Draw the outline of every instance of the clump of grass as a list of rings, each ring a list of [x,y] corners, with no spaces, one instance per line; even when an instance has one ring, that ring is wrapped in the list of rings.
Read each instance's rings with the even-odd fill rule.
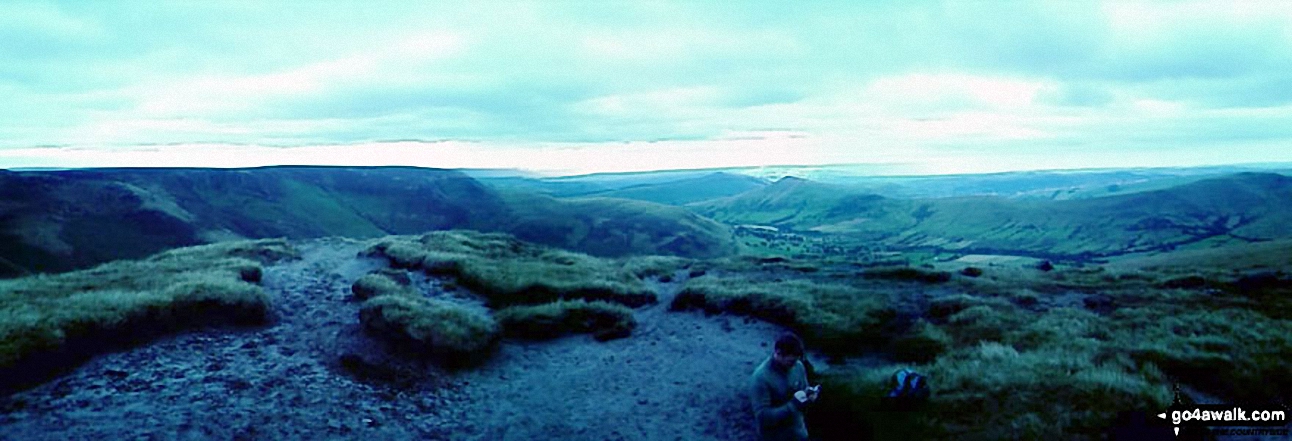
[[[406,284],[402,284],[393,278],[382,273],[372,273],[359,278],[352,286],[352,293],[354,298],[361,301],[384,295],[407,295],[410,291]]]
[[[531,339],[547,339],[559,337],[571,333],[590,333],[597,341],[606,341],[629,336],[637,324],[630,309],[621,305],[597,301],[591,302],[577,300],[573,301],[561,301],[540,305],[513,306],[498,311],[496,316],[508,336]]]
[[[560,300],[601,300],[635,307],[657,302],[654,292],[648,289],[633,271],[614,261],[530,244],[502,234],[461,231],[437,231],[417,238],[399,237],[382,240],[368,249],[371,254],[387,257],[395,267],[424,270],[432,274],[454,277],[458,284],[483,296],[491,307],[499,308],[519,304],[540,304]]]
[[[904,362],[923,363],[931,362],[949,349],[952,345],[953,341],[950,335],[938,326],[919,319],[906,333],[892,342],[889,350],[895,360]]]
[[[1250,310],[1231,308],[1216,310],[1153,307],[1122,308],[1110,316],[1110,345],[1142,364],[1152,364],[1184,382],[1239,401],[1268,401],[1292,395],[1292,366],[1286,362],[1292,358],[1292,321],[1272,318]]]
[[[830,353],[850,353],[878,346],[883,339],[881,335],[884,324],[895,316],[895,311],[877,296],[846,285],[816,283],[803,280],[773,281],[757,281],[739,277],[707,278],[689,280],[670,306],[671,311],[698,309],[710,314],[727,313],[751,316],[794,329],[812,345]]]
[[[269,299],[255,283],[262,275],[261,264],[296,255],[284,240],[260,240],[223,243],[166,251],[143,260],[110,262],[90,269],[54,275],[43,275],[0,281],[0,379],[0,388],[15,387],[47,379],[101,351],[141,342],[163,334],[212,324],[261,324],[269,319]]]
[[[976,306],[987,306],[991,307],[1004,308],[1009,306],[1009,302],[1000,298],[975,296],[966,294],[956,294],[953,295],[941,297],[930,300],[926,315],[935,320],[944,320],[957,313],[969,308]]]
[[[875,439],[1053,439],[1098,438],[1119,411],[1137,409],[1148,411],[1164,408],[1170,401],[1171,393],[1159,378],[1151,378],[1151,374],[1129,371],[1120,366],[1096,363],[1092,352],[1040,351],[1019,351],[1010,346],[992,342],[984,342],[977,345],[960,349],[938,358],[934,363],[914,368],[926,374],[933,393],[928,403],[920,411],[896,413],[884,408],[880,399],[887,390],[889,375],[903,366],[891,366],[833,371],[824,376],[821,407],[827,408],[826,417],[814,422],[822,435],[839,432],[855,437],[862,430],[870,431]],[[869,421],[870,427],[858,427],[856,421]]]
[[[871,279],[880,279],[921,282],[924,283],[943,283],[951,280],[951,273],[943,271],[934,271],[925,269],[906,267],[897,267],[895,268],[873,268],[862,271],[862,276]]]
[[[483,359],[495,345],[499,337],[499,324],[489,315],[450,302],[409,295],[381,295],[365,301],[360,310],[360,321],[367,332],[418,354],[431,356],[450,364],[469,364]]]
[[[639,278],[670,278],[673,274],[686,268],[692,264],[692,260],[673,256],[637,256],[623,259],[622,263],[623,269],[631,273]]]
[[[1146,378],[1144,374],[1128,370],[1120,366],[1095,363],[1095,353],[1064,350],[1017,351],[1011,346],[990,342],[984,343],[943,357],[928,367],[928,374],[938,383],[931,414],[947,434],[971,429],[987,439],[1051,439],[1079,434],[1098,436],[1119,411],[1133,409],[1151,410],[1163,408],[1170,402],[1171,393],[1160,379]]]
[[[1029,318],[1011,305],[1002,307],[995,307],[984,305],[977,305],[960,311],[947,318],[947,330],[958,343],[965,344],[972,344],[983,340],[992,341],[1003,341],[1008,330],[1014,329],[1024,323]]]
[[[966,267],[961,270],[961,274],[970,277],[978,277],[982,276],[984,272],[981,268],[975,267],[969,266],[971,267]]]

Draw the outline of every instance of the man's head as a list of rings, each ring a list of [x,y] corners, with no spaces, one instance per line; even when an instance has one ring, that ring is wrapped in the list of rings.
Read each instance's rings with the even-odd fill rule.
[[[803,355],[804,349],[802,341],[793,333],[783,333],[776,341],[774,346],[773,361],[779,369],[787,369],[793,366],[799,359]]]

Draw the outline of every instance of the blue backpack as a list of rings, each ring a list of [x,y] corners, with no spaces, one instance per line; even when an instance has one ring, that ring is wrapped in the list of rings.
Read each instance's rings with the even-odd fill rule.
[[[930,390],[927,379],[924,375],[907,368],[903,368],[894,373],[890,379],[890,389],[883,399],[886,408],[900,411],[913,410],[927,401],[930,395]]]

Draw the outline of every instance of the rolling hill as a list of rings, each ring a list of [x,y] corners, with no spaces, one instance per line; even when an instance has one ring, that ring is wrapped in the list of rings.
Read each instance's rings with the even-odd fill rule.
[[[605,255],[657,252],[651,245],[663,245],[683,255],[714,256],[730,248],[730,236],[714,225],[686,218],[653,215],[655,203],[612,200],[572,205],[599,211],[597,228],[530,218],[534,216],[567,217],[561,213],[572,204],[551,199],[531,199],[515,209],[496,191],[457,171],[401,167],[356,168],[348,167],[269,167],[252,169],[101,169],[29,172],[0,171],[0,275],[62,271],[116,259],[140,257],[169,248],[237,238],[346,236],[359,238],[457,228],[497,231],[521,230],[527,240]],[[622,241],[596,235],[611,231],[634,240]],[[632,204],[632,209],[614,209],[619,202]],[[643,239],[641,235],[662,240],[658,243]]]
[[[608,197],[641,200],[674,205],[678,205],[721,197],[731,196],[767,185],[765,180],[739,173],[730,172],[725,169],[705,170],[683,170],[648,172],[610,173],[546,178],[515,176],[479,177],[482,183],[499,190],[527,191],[557,197]]]
[[[913,200],[887,198],[847,187],[819,183],[795,178],[785,178],[770,186],[733,197],[689,205],[698,212],[727,223],[769,225],[790,230],[845,234],[899,248],[924,248],[969,252],[1043,254],[1080,258],[1167,249],[1217,239],[1260,241],[1292,237],[1292,177],[1269,173],[1241,173],[1164,189],[1123,195],[1076,200],[1011,199],[985,196]]]
[[[639,200],[671,205],[679,205],[736,195],[768,185],[765,181],[753,177],[722,172],[716,172],[701,176],[660,183],[640,184],[619,189],[592,193],[588,196]]]

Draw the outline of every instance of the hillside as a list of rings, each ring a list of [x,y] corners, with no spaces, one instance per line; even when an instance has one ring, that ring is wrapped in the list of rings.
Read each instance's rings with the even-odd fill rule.
[[[505,200],[517,216],[505,229],[521,239],[581,251],[600,256],[616,256],[628,254],[665,254],[705,258],[727,255],[735,251],[730,231],[726,226],[682,208],[632,200],[605,198],[554,198],[543,195],[523,193],[503,193]]]
[[[608,208],[616,202],[600,201],[598,209],[617,233],[635,239],[639,234],[659,239],[669,236],[695,238],[658,242],[673,251],[657,251],[649,240],[588,239],[589,229],[568,223],[556,224],[528,216],[561,213],[565,203],[549,199],[528,202],[515,211],[496,191],[457,171],[400,167],[358,168],[334,167],[270,167],[251,169],[103,169],[33,172],[0,172],[0,275],[64,271],[116,259],[140,257],[169,248],[229,239],[274,237],[303,238],[338,236],[361,238],[455,228],[500,231],[521,228],[526,239],[601,254],[697,252],[704,257],[722,253],[724,236],[713,236],[719,229],[697,222],[672,223],[656,216],[636,221],[630,217],[652,212],[648,207],[620,210]]]
[[[1292,178],[1270,173],[1242,173],[1159,190],[1099,198],[1057,201],[992,197],[969,197],[915,200],[890,199],[857,190],[788,177],[768,187],[734,197],[690,205],[697,212],[728,223],[770,225],[789,230],[847,234],[895,247],[1002,253],[1047,254],[1078,258],[1175,248],[1211,239],[1254,241],[1292,237]]]
[[[1203,180],[1245,172],[1257,172],[1289,174],[1289,164],[1247,164],[1238,165],[1187,167],[1054,170],[1021,171],[977,174],[929,175],[910,174],[915,170],[904,170],[900,167],[853,165],[745,168],[728,171],[771,180],[787,177],[795,177],[821,183],[842,186],[891,198],[918,199],[976,196],[1059,200],[1095,198],[1164,189]]]

